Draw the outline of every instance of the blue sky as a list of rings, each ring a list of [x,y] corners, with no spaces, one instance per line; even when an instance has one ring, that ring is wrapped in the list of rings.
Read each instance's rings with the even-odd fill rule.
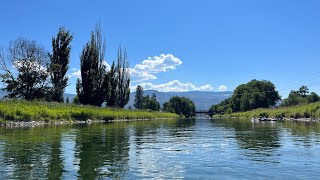
[[[319,0],[240,0],[161,0],[156,1],[144,0],[127,1],[122,0],[112,1],[92,0],[88,1],[43,1],[37,0],[21,1],[1,1],[0,14],[1,19],[0,38],[0,46],[7,47],[10,41],[22,36],[37,41],[47,49],[51,51],[51,37],[56,34],[60,26],[64,26],[74,34],[69,75],[71,75],[70,84],[65,91],[69,93],[75,93],[75,76],[80,64],[79,57],[83,47],[90,38],[90,34],[96,23],[100,22],[107,44],[106,61],[110,64],[116,58],[117,48],[121,46],[126,47],[132,74],[132,87],[142,83],[146,89],[151,88],[164,91],[209,90],[213,91],[224,90],[232,90],[240,84],[245,83],[253,79],[263,79],[273,81],[282,96],[287,96],[290,90],[296,89],[303,84],[308,86],[310,90],[320,93],[320,4]]]

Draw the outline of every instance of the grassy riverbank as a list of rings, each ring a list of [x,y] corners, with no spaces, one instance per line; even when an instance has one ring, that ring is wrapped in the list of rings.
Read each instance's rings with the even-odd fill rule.
[[[13,100],[8,101],[0,101],[0,117],[1,121],[61,121],[84,120],[90,119],[93,120],[104,120],[127,119],[141,119],[164,118],[177,118],[178,115],[170,113],[137,110],[117,109],[101,107],[86,106],[80,105],[59,103],[37,102],[39,101],[34,102]]]
[[[291,107],[287,107],[271,109],[257,109],[245,112],[242,112],[227,114],[223,116],[230,117],[240,117],[249,118],[262,116],[265,117],[270,117],[277,118],[275,117],[294,118],[320,118],[320,102],[316,102],[318,103],[314,103],[305,105]]]

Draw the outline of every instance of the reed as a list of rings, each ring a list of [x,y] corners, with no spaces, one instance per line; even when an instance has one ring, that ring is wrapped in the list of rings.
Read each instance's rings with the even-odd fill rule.
[[[263,117],[275,118],[279,117],[288,118],[320,118],[320,102],[315,102],[317,103],[313,103],[305,105],[289,107],[285,107],[270,109],[257,109],[245,112],[240,112],[228,114],[223,115],[229,117],[240,117],[249,118],[262,116]]]
[[[144,110],[133,110],[112,108],[87,106],[83,105],[71,104],[49,102],[37,101],[7,100],[5,101],[0,101],[0,118],[3,121],[11,120],[9,121],[55,121],[57,120],[62,121],[85,120],[89,119],[94,120],[103,120],[128,119],[142,119],[165,118],[178,118],[179,116],[175,114],[163,112],[159,112]]]

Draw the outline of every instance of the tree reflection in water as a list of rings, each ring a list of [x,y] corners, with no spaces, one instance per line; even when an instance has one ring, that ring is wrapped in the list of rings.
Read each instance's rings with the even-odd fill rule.
[[[213,123],[222,124],[225,128],[229,128],[233,129],[235,134],[235,138],[239,146],[239,147],[243,149],[243,155],[256,162],[278,163],[277,156],[279,156],[277,149],[281,147],[279,136],[279,128],[272,122],[261,122],[253,123],[249,121],[242,119],[225,119],[223,120],[216,120],[212,121]]]
[[[129,138],[128,130],[124,123],[111,123],[104,126],[98,124],[94,125],[86,126],[82,127],[80,132],[77,136],[76,141],[76,147],[80,161],[78,174],[80,178],[85,179],[94,179],[106,177],[118,179],[124,177],[124,172],[128,170],[128,158],[129,146],[128,142]]]

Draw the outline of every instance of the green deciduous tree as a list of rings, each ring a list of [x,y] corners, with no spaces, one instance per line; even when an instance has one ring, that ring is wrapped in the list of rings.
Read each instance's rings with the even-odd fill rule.
[[[177,114],[182,115],[186,117],[190,117],[195,115],[195,106],[193,102],[189,99],[184,97],[173,96],[175,97],[170,98],[169,102],[164,103],[163,106],[163,110],[169,112],[173,112]]]
[[[125,49],[123,53],[121,48],[118,49],[117,61],[117,65],[113,62],[110,70],[107,74],[108,81],[107,83],[107,87],[108,91],[105,97],[106,103],[107,101],[107,106],[112,107],[117,107],[122,108],[127,104],[129,100],[130,90],[130,82],[129,65],[128,63],[126,50]]]
[[[229,113],[233,112],[246,111],[258,108],[268,108],[275,105],[280,99],[280,96],[276,90],[274,84],[269,81],[261,80],[263,81],[253,80],[245,84],[239,85],[235,90],[233,95],[229,98],[216,105],[213,105],[209,110],[209,115]]]
[[[240,85],[236,88],[232,97],[231,98],[231,107],[233,111],[233,112],[242,111],[246,111],[258,108],[267,108],[275,105],[278,100],[280,100],[280,96],[276,90],[274,84],[269,81],[261,80],[263,81],[253,80],[249,82],[250,83]]]
[[[73,38],[69,31],[64,28],[65,27],[60,27],[56,37],[52,37],[52,54],[48,55],[50,56],[50,73],[51,81],[53,86],[51,95],[52,100],[55,101],[59,102],[63,102],[63,94],[67,85],[68,79],[67,75],[66,77],[66,72],[68,71],[69,67],[71,46],[70,44]]]
[[[160,103],[157,101],[156,96],[154,93],[151,98],[149,95],[143,97],[142,105],[142,109],[148,109],[156,111],[159,111],[160,109]]]
[[[115,107],[116,103],[117,95],[117,88],[116,88],[118,83],[117,78],[115,63],[113,62],[111,66],[110,70],[107,74],[108,81],[107,88],[107,92],[105,100],[106,100],[107,104],[107,106],[111,107]]]
[[[76,104],[80,104],[80,100],[79,100],[78,96],[75,96],[72,103]]]
[[[130,82],[129,65],[128,63],[126,50],[125,49],[123,53],[121,48],[119,48],[118,51],[117,63],[116,70],[117,84],[116,88],[117,92],[116,99],[116,106],[122,108],[127,104],[129,100],[130,90]]]
[[[142,109],[143,107],[143,89],[139,84],[136,88],[136,91],[134,103],[134,107],[137,109]]]
[[[283,107],[293,106],[300,105],[317,102],[320,100],[319,96],[314,92],[311,92],[309,95],[309,91],[308,87],[303,85],[303,86],[300,87],[299,90],[296,91],[292,90],[289,95],[288,98],[284,99],[281,105]]]
[[[105,52],[105,41],[102,36],[101,31],[99,23],[96,27],[95,32],[92,32],[91,39],[86,45],[83,50],[80,58],[81,64],[81,79],[78,78],[76,88],[79,99],[81,104],[87,104],[96,106],[100,106],[104,101],[107,94],[108,89],[106,88],[108,84],[108,76],[106,71],[106,67],[103,63]]]
[[[16,98],[30,100],[36,99],[45,98],[47,93],[49,89],[48,74],[49,76],[48,69],[49,61],[48,54],[43,48],[34,41],[31,41],[23,38],[19,38],[10,43],[8,50],[8,55],[3,55],[0,61],[1,65],[0,66],[1,69],[0,80],[5,86],[4,90],[5,90],[9,93],[8,98]]]

